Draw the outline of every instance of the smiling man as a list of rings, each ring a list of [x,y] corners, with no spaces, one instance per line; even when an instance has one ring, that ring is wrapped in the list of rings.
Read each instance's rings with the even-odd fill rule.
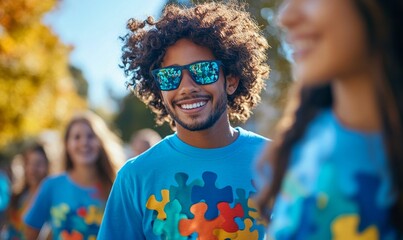
[[[260,94],[269,71],[266,59],[267,42],[255,22],[242,6],[231,3],[206,3],[187,8],[171,5],[167,6],[158,22],[149,17],[145,22],[130,19],[128,25],[129,33],[124,37],[123,58],[124,71],[132,78],[129,84],[134,93],[154,111],[158,125],[168,121],[176,131],[144,153],[131,160],[120,170],[109,198],[98,239],[263,239],[265,226],[257,211],[252,198],[255,192],[253,164],[262,148],[267,142],[266,138],[238,127],[231,127],[230,120],[246,121],[260,100]]]

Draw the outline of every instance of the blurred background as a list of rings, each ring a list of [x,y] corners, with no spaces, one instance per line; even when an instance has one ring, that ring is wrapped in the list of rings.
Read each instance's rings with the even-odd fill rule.
[[[33,139],[38,140],[44,144],[51,160],[60,158],[60,139],[64,125],[76,110],[91,109],[104,118],[128,146],[132,135],[140,129],[147,128],[154,129],[163,137],[172,132],[168,126],[156,127],[153,114],[125,88],[126,78],[119,67],[122,42],[118,38],[126,33],[126,22],[130,17],[144,19],[150,15],[157,19],[165,4],[174,2],[186,5],[192,1],[139,0],[0,0],[0,168],[5,168],[22,147]],[[268,54],[271,73],[265,90],[262,94],[262,102],[255,111],[251,119],[245,124],[233,123],[271,138],[275,125],[283,109],[288,87],[291,81],[289,66],[281,39],[281,35],[275,24],[275,13],[278,0],[245,0],[251,13],[259,24],[271,47]]]

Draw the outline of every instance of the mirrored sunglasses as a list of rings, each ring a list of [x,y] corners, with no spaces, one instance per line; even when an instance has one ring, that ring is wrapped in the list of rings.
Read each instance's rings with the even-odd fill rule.
[[[187,65],[179,66],[173,66],[152,70],[152,74],[154,78],[157,82],[159,87],[161,91],[167,91],[174,90],[178,88],[181,82],[182,78],[182,73],[183,69],[187,69],[193,81],[200,85],[204,85],[211,84],[215,82],[219,79],[219,75],[220,65],[223,65],[221,61],[217,60],[211,60],[209,61],[200,61],[192,63]]]

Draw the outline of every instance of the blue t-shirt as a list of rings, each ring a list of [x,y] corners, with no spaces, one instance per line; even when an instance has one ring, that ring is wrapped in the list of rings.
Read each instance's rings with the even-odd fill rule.
[[[50,221],[52,230],[53,239],[72,239],[95,240],[101,223],[105,206],[105,201],[100,196],[100,189],[93,187],[82,187],[73,182],[67,174],[62,174],[58,176],[52,176],[45,179],[41,185],[37,195],[30,209],[24,218],[25,223],[30,226],[37,229],[41,229],[44,223]]]
[[[9,180],[6,174],[1,169],[0,171],[0,213],[2,213],[7,209],[10,199],[11,193],[11,189]]]
[[[377,132],[366,133],[348,129],[341,125],[330,109],[320,113],[309,125],[304,136],[295,146],[291,154],[290,164],[282,185],[282,189],[275,204],[272,217],[273,222],[268,225],[269,235],[275,240],[294,239],[310,240],[315,239],[396,239],[396,233],[391,227],[391,223],[389,219],[391,207],[395,200],[392,189],[391,178],[381,134]]]
[[[21,240],[25,239],[24,234],[24,226],[22,218],[23,215],[29,206],[29,202],[30,196],[29,190],[28,189],[21,193],[21,194],[18,198],[14,204],[14,206],[10,206],[7,212],[7,224],[3,228],[2,234],[0,239],[5,240]]]
[[[232,143],[226,147],[211,149],[202,149],[191,146],[181,141],[176,134],[167,137],[161,142],[133,160],[128,161],[119,172],[109,197],[98,240],[123,239],[196,239],[197,235],[201,239],[263,239],[265,232],[265,226],[260,217],[252,200],[252,196],[256,191],[253,181],[253,162],[261,150],[267,139],[253,133],[236,127],[240,134],[238,138]]]

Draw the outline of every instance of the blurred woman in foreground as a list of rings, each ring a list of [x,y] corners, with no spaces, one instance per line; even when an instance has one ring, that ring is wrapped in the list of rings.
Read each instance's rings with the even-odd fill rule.
[[[373,239],[402,239],[403,229],[403,46],[403,0],[285,0],[281,6],[278,19],[281,27],[285,30],[288,42],[293,49],[294,73],[298,81],[294,87],[293,98],[279,127],[279,133],[266,157],[273,167],[272,178],[260,196],[260,206],[271,218],[269,233],[275,239]]]

